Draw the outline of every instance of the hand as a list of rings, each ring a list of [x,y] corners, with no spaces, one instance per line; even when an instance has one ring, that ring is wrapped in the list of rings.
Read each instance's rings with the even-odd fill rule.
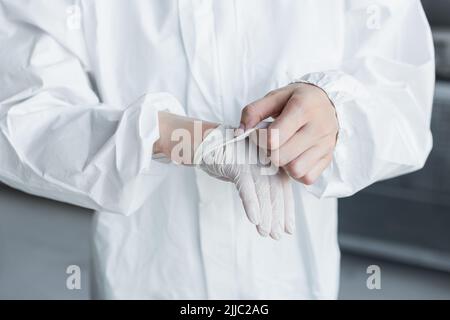
[[[209,133],[197,149],[194,158],[194,164],[198,164],[200,168],[213,177],[234,183],[240,195],[244,208],[249,220],[256,225],[259,233],[263,236],[270,236],[275,239],[279,239],[284,231],[290,234],[294,232],[295,225],[293,196],[289,178],[283,169],[269,168],[262,165],[269,162],[264,152],[258,152],[258,148],[249,141],[248,134],[244,136],[234,137],[234,130],[220,126]],[[259,158],[259,161],[251,161]]]
[[[247,130],[270,116],[276,119],[268,128],[267,141],[259,141],[260,146],[271,150],[270,158],[273,164],[284,168],[291,177],[307,185],[313,184],[330,163],[332,159],[338,132],[338,123],[334,107],[325,92],[321,89],[313,85],[302,83],[296,83],[271,92],[263,98],[252,103],[244,108],[241,119],[241,128]]]

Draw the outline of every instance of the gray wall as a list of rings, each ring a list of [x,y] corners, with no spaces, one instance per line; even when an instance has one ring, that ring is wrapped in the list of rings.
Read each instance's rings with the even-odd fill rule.
[[[89,291],[90,265],[90,229],[91,211],[27,195],[11,189],[0,183],[0,299],[86,299],[90,297]],[[81,290],[68,290],[66,286],[66,280],[68,276],[65,269],[71,265],[78,265],[81,269]]]

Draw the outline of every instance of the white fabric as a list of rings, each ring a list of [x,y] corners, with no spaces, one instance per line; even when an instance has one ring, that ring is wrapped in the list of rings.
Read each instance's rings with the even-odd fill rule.
[[[93,235],[98,295],[108,298],[335,298],[338,290],[339,258],[336,231],[336,197],[350,195],[373,182],[421,168],[432,145],[429,123],[433,91],[434,65],[431,34],[419,0],[309,0],[283,1],[261,0],[235,1],[61,0],[50,3],[42,0],[1,0],[0,6],[0,181],[23,191],[96,210]],[[163,164],[151,159],[152,144],[158,139],[157,111],[162,109],[222,123],[238,124],[241,109],[248,103],[305,75],[304,80],[322,87],[335,104],[341,129],[333,163],[317,184],[307,188],[297,182],[294,192],[296,203],[296,234],[278,241],[261,238],[247,220],[234,187],[191,168]]]

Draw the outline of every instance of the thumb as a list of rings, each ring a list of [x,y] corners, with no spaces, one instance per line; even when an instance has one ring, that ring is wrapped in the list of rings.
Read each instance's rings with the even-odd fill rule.
[[[289,87],[286,87],[281,89],[273,91],[268,94],[264,97],[249,104],[243,109],[241,116],[241,120],[240,129],[247,130],[255,127],[259,123],[269,117],[275,116],[281,113],[282,110],[288,101],[292,93]]]

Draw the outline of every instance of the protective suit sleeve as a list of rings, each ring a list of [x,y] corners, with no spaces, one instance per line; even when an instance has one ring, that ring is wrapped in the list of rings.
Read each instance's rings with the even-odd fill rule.
[[[147,197],[162,179],[152,167],[157,165],[152,160],[153,143],[159,138],[158,110],[167,110],[174,113],[184,113],[181,107],[171,95],[164,93],[155,93],[142,96],[128,106],[112,106],[101,103],[91,86],[85,67],[78,54],[83,52],[82,41],[70,40],[71,35],[67,35],[67,46],[58,40],[57,33],[66,26],[56,22],[52,28],[44,23],[54,20],[49,17],[41,17],[42,25],[34,24],[33,8],[21,8],[28,6],[32,7],[34,2],[15,2],[5,1],[0,8],[0,181],[14,188],[36,195],[92,209],[122,214],[130,214],[140,207]],[[35,8],[38,15],[41,8]],[[64,5],[65,1],[54,5]]]
[[[430,130],[430,123],[434,86],[434,55],[432,38],[429,26],[419,1],[402,0],[398,1],[379,1],[368,11],[368,3],[364,1],[350,1],[347,9],[344,33],[345,41],[342,67],[337,70],[311,73],[298,80],[321,87],[328,95],[335,107],[340,127],[334,158],[331,164],[314,184],[305,188],[318,197],[342,197],[349,196],[375,182],[411,172],[422,168],[432,147],[432,136]],[[368,21],[364,28],[358,27],[362,17],[377,19],[379,21]],[[373,18],[366,13],[377,14]]]

